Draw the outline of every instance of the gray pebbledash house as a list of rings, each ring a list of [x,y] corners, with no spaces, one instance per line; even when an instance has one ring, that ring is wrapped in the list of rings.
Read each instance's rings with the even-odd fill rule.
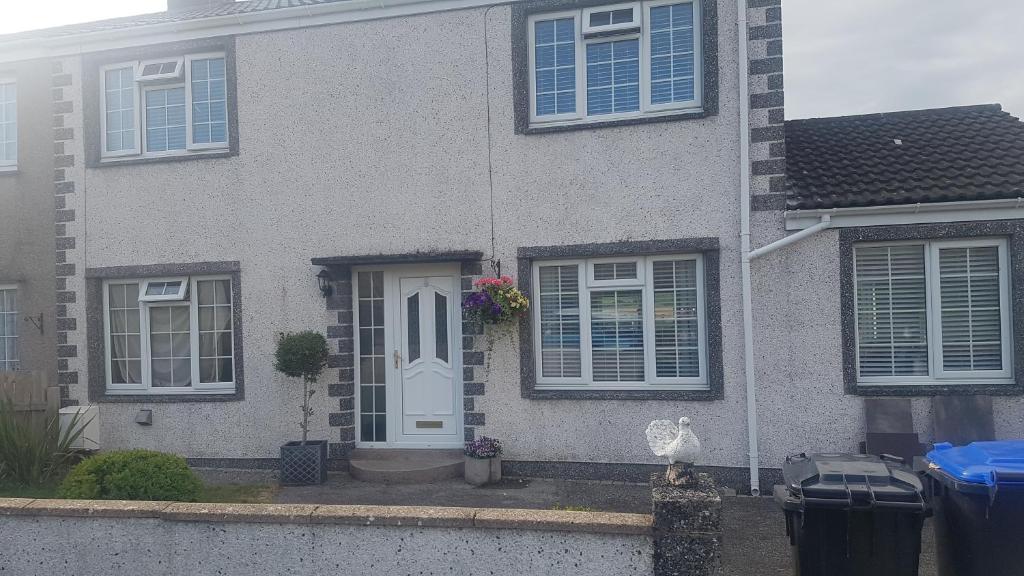
[[[3,144],[20,148],[16,169],[0,168],[0,196],[52,200],[53,255],[38,258],[38,269],[55,270],[55,292],[45,283],[20,285],[19,298],[55,302],[56,374],[69,404],[98,404],[102,447],[157,447],[208,466],[274,466],[279,445],[296,437],[300,388],[272,371],[274,342],[280,332],[310,329],[326,333],[334,352],[315,402],[313,437],[328,439],[335,466],[357,466],[370,450],[459,448],[465,439],[488,435],[504,441],[507,471],[525,475],[641,478],[655,462],[643,434],[649,420],[689,415],[705,448],[701,463],[727,483],[746,490],[770,483],[784,456],[797,451],[854,451],[864,435],[864,396],[909,395],[922,436],[930,438],[930,395],[992,395],[997,436],[1024,436],[1021,279],[1024,167],[1024,125],[995,106],[784,122],[781,11],[778,0],[533,0],[171,0],[166,12],[0,37],[0,95],[19,94],[0,118],[22,117]],[[512,275],[531,300],[531,312],[516,324],[493,327],[463,318],[460,305],[475,280],[498,272]],[[18,275],[0,258],[0,290]],[[29,156],[24,147],[39,140],[50,146]],[[53,114],[33,113],[42,100]]]

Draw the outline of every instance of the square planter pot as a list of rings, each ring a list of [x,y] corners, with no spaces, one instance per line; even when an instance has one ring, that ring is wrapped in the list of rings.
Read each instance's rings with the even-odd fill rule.
[[[472,485],[477,486],[500,481],[501,477],[501,460],[500,456],[494,458],[484,459],[465,456],[465,476],[466,482]]]
[[[310,485],[321,484],[327,480],[327,465],[328,443],[325,439],[316,441],[308,441],[304,444],[300,441],[289,442],[280,447],[280,484],[285,485]]]

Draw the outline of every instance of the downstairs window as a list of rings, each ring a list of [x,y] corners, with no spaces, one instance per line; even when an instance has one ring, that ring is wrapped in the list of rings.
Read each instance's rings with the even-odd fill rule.
[[[992,384],[1013,382],[1007,244],[1002,238],[946,241],[917,241],[854,245],[854,268],[858,382],[863,385],[880,384]]]
[[[103,296],[106,343],[107,392],[127,394],[229,392],[234,390],[234,341],[232,283],[230,277],[203,276],[138,280],[110,280],[105,283]]]
[[[533,266],[533,321],[537,388],[577,388],[607,389],[670,388],[708,389],[706,343],[703,257],[696,255],[684,255],[557,261],[534,261]]]

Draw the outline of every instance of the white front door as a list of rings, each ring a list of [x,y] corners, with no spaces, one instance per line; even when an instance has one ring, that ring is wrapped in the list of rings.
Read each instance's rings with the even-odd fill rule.
[[[358,445],[365,447],[445,448],[462,446],[462,435],[461,326],[459,268],[457,264],[435,264],[356,269],[353,273],[355,322],[356,437]]]
[[[411,442],[458,440],[456,412],[456,389],[452,353],[452,333],[454,302],[454,278],[447,276],[400,277],[400,304],[398,318],[399,349],[395,352],[400,358],[400,440]]]

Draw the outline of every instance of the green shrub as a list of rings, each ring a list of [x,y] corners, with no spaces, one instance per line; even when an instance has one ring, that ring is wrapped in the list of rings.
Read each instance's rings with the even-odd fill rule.
[[[188,467],[184,459],[175,455],[146,450],[125,450],[101,453],[82,462],[73,468],[60,487],[59,494],[61,498],[90,499],[177,501],[191,502],[198,501],[203,486],[195,473]]]
[[[75,452],[71,447],[81,435],[87,422],[77,413],[65,429],[61,432],[58,413],[51,414],[41,421],[34,420],[24,413],[19,414],[10,398],[0,394],[0,485],[9,485],[19,487],[35,487],[52,486],[76,458]]]
[[[281,334],[277,344],[274,367],[278,371],[290,377],[303,379],[303,403],[301,407],[303,419],[300,425],[302,432],[302,443],[306,444],[308,433],[308,419],[314,413],[308,402],[315,392],[310,386],[316,383],[327,364],[330,353],[326,340],[322,334],[310,331]]]

